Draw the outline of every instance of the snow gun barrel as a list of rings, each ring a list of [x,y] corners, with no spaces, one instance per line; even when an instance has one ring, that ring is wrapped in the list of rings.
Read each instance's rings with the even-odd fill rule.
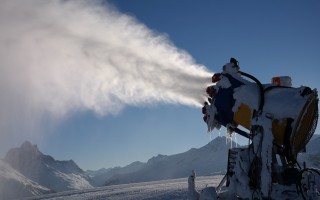
[[[288,157],[295,159],[298,152],[304,149],[314,133],[317,125],[318,113],[318,95],[316,89],[312,90],[308,87],[302,86],[298,88],[291,87],[291,78],[287,76],[273,78],[270,84],[262,84],[254,77],[239,70],[239,66],[235,63],[230,62],[223,66],[223,72],[214,74],[212,78],[213,85],[209,86],[206,91],[208,95],[208,100],[202,109],[204,116],[204,120],[208,126],[208,130],[211,131],[215,128],[220,129],[221,125],[228,129],[248,138],[252,138],[251,134],[239,129],[238,126],[241,126],[248,130],[251,130],[254,117],[258,115],[262,115],[271,120],[274,139],[276,145],[285,149],[288,153]],[[253,82],[248,80],[249,79],[253,80]]]

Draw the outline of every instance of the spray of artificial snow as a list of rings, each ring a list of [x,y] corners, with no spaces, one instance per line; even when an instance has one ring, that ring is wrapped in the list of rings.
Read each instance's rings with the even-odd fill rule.
[[[147,106],[162,103],[181,104],[189,106],[201,106],[204,100],[204,92],[211,74],[202,66],[196,65],[190,55],[172,45],[166,36],[157,34],[133,18],[120,13],[103,1],[89,0],[72,1],[46,0],[0,0],[0,24],[1,28],[0,37],[0,120],[1,134],[13,132],[17,126],[21,126],[19,131],[26,130],[26,126],[36,125],[44,116],[58,120],[75,111],[83,111],[90,110],[100,115],[115,114],[122,110],[126,105],[141,106]]]

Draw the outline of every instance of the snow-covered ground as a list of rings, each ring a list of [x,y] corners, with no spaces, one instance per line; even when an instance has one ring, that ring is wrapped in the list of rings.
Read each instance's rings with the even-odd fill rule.
[[[159,181],[145,182],[141,183],[129,184],[116,185],[84,190],[63,192],[46,195],[38,196],[37,197],[25,198],[28,200],[93,200],[105,200],[109,199],[116,200],[142,200],[151,199],[155,200],[159,199],[164,200],[183,200],[187,199],[188,183],[187,178],[181,178],[179,179],[175,179]],[[218,175],[214,176],[196,177],[195,183],[196,188],[199,192],[207,186],[217,186],[220,182],[224,176]]]

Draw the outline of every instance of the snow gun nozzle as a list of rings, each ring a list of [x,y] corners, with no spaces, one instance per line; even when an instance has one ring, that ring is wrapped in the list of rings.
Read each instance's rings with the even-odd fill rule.
[[[214,97],[216,93],[216,88],[215,90],[214,86],[209,86],[208,88],[207,86],[206,92],[209,96],[209,97],[213,98]]]
[[[208,117],[206,114],[203,118],[203,120],[206,124],[207,123]]]
[[[206,115],[205,114],[207,113],[206,108],[206,103],[202,108],[202,114]]]
[[[215,73],[212,77],[212,83],[215,83],[221,80],[221,73]]]

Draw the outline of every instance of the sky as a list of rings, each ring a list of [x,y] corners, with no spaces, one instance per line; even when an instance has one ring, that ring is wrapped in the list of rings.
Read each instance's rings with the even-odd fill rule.
[[[223,65],[229,61],[230,57],[235,57],[240,63],[241,70],[253,75],[263,83],[269,83],[272,77],[286,75],[291,76],[294,88],[304,85],[314,88],[320,88],[319,74],[320,42],[319,10],[320,2],[315,0],[305,1],[292,0],[276,1],[246,1],[176,0],[151,1],[147,0],[111,0],[98,6],[109,8],[96,11],[110,13],[116,12],[115,16],[129,16],[134,19],[134,23],[142,25],[148,30],[152,30],[152,37],[159,36],[166,39],[157,39],[154,48],[164,43],[177,48],[172,50],[185,52],[192,57],[192,61],[182,59],[181,63],[188,65],[195,64],[210,74],[221,71]],[[160,98],[147,96],[142,100],[138,98],[133,101],[126,101],[126,96],[122,100],[118,95],[112,103],[100,104],[101,108],[75,98],[68,98],[65,102],[58,98],[54,100],[54,104],[44,104],[45,115],[35,115],[38,120],[34,121],[22,120],[16,116],[10,118],[12,125],[9,129],[4,125],[5,121],[1,114],[2,138],[0,150],[0,157],[3,157],[9,148],[19,146],[26,140],[38,145],[40,151],[59,160],[73,160],[83,169],[96,169],[127,165],[135,161],[145,162],[150,158],[159,154],[171,155],[203,146],[211,140],[202,117],[201,108],[176,96],[177,101],[164,99],[172,97],[163,90],[158,90]],[[10,95],[9,88],[24,83],[23,72],[20,68],[7,69],[3,66],[16,60],[18,53],[14,52],[1,63],[2,72],[8,72],[7,85],[3,84],[0,88],[5,95]],[[33,102],[38,102],[34,86],[52,76],[46,75],[41,79],[44,72],[37,68],[31,68],[35,71],[29,75],[33,83],[27,88],[19,90],[12,98],[28,97]],[[58,28],[64,29],[71,28],[92,33],[98,32],[91,37],[109,37],[112,43],[118,37],[113,35],[103,35],[98,33],[109,33],[104,29],[81,30],[81,25],[73,27],[73,23],[77,23],[77,17],[83,17],[78,21],[86,21],[86,15],[77,16],[75,12],[75,20]],[[58,39],[42,46],[41,52],[51,47],[59,49],[68,56],[68,62],[83,59],[79,57],[73,57],[73,51],[77,51],[77,40],[72,40],[73,49],[64,52],[64,46],[59,47]],[[57,57],[54,51],[44,55],[48,60],[52,59],[48,73],[54,74],[58,80],[68,72],[61,68],[55,68],[55,61],[66,57]],[[108,24],[109,29],[118,30],[116,18],[100,14],[100,24]],[[1,9],[0,14],[9,18],[0,22],[1,27],[18,27],[19,19],[12,19]],[[148,77],[153,80],[162,81],[157,79],[169,76],[166,70],[172,66],[168,66],[158,69]],[[139,76],[134,76],[135,80],[130,82],[125,70],[121,74],[116,74],[118,82],[129,82],[129,85],[118,83],[120,87],[127,87],[132,83],[138,82]],[[156,65],[171,64],[168,60],[172,60],[169,54],[154,55],[159,61]],[[10,101],[2,96],[0,111],[8,116],[11,111],[3,102]],[[78,94],[77,87],[61,87],[65,93],[58,93],[67,96],[71,93]],[[34,118],[29,112],[33,107],[22,106],[20,114],[27,118]],[[21,55],[37,52],[29,42],[21,51]],[[45,26],[46,37],[55,37],[51,26]],[[29,5],[27,0],[19,7],[10,5],[12,9],[22,10]],[[189,82],[178,76],[172,78],[186,86]],[[113,54],[114,49],[109,49],[108,55],[121,56],[123,51],[118,50],[118,54]],[[142,56],[153,49],[136,49]],[[5,48],[6,43],[1,40],[1,53],[6,56]],[[101,52],[89,48],[87,54],[94,55]],[[82,79],[72,79],[72,85],[80,84]],[[39,63],[38,57],[34,56],[28,62]],[[69,110],[64,112],[53,109],[60,106]],[[247,140],[238,136],[237,140],[244,145]],[[117,84],[101,91],[116,90]],[[96,73],[92,73],[90,79],[99,79]],[[46,97],[47,93],[43,93],[48,86],[44,85],[41,94]],[[22,38],[25,36],[14,33],[12,37]],[[129,29],[127,35],[139,34]],[[78,106],[68,106],[76,101]],[[131,47],[131,43],[127,42],[124,46]],[[213,138],[220,134],[214,131]],[[98,95],[99,101],[106,100]],[[31,0],[30,6],[38,0]],[[18,56],[24,64],[23,56]],[[79,77],[88,78],[80,73]],[[225,131],[221,130],[221,135],[225,135]],[[13,32],[21,29],[12,28]],[[89,83],[87,90],[92,90]],[[152,84],[151,90],[157,87]],[[199,87],[199,92],[205,89]],[[56,97],[50,95],[50,100]],[[12,2],[22,3],[17,0]],[[25,125],[20,127],[21,122]]]

